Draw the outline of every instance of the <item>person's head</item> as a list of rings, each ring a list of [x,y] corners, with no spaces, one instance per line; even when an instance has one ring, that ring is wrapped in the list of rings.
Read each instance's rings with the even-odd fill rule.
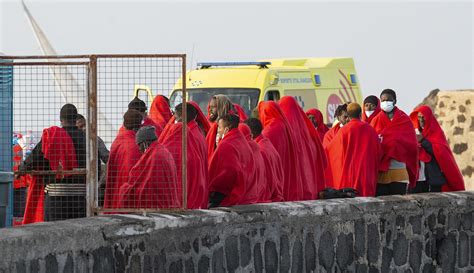
[[[135,110],[141,113],[143,115],[141,116],[146,116],[147,111],[147,107],[144,101],[140,99],[137,97],[135,97],[128,105],[128,109],[131,110]]]
[[[146,127],[141,127],[137,132],[135,137],[136,143],[139,147],[141,153],[144,153],[153,142],[157,140],[157,135],[156,137],[155,128],[152,126],[144,126]]]
[[[170,106],[170,102],[169,98],[163,95],[158,95],[162,97],[163,97],[166,102],[167,102],[169,108]]]
[[[240,120],[239,116],[232,114],[228,114],[219,118],[218,123],[218,129],[217,131],[218,139],[222,139],[230,130],[238,128],[240,121]]]
[[[210,107],[210,116],[209,120],[214,123],[219,118],[227,114],[233,109],[233,105],[231,100],[225,95],[216,95],[211,99],[209,107]]]
[[[379,101],[377,97],[373,95],[370,95],[364,99],[364,107],[366,111],[375,111],[376,107],[377,108]]]
[[[263,129],[262,123],[261,123],[259,119],[255,118],[250,118],[243,122],[248,125],[251,130],[252,138],[256,138],[260,136]]]
[[[129,110],[124,114],[123,119],[124,119],[123,123],[123,126],[128,130],[138,131],[139,130],[143,120],[143,117],[141,113],[136,110],[131,109],[133,110]]]
[[[60,113],[60,118],[61,124],[63,127],[66,126],[76,126],[76,122],[78,113],[77,108],[72,104],[66,104],[61,108]]]
[[[347,104],[348,106],[347,102],[346,104],[339,105],[336,109],[334,117],[338,120],[341,125],[344,125],[348,123],[350,119],[349,118],[347,111]]]
[[[380,102],[381,108],[384,112],[388,113],[392,112],[397,102],[396,95],[395,91],[391,89],[386,89],[382,91],[380,95]]]
[[[424,129],[425,125],[425,118],[421,112],[418,112],[417,116],[419,125],[422,131]]]
[[[78,128],[79,129],[85,132],[86,130],[86,121],[84,116],[80,114],[77,114],[76,125]]]
[[[347,112],[349,119],[360,119],[361,117],[362,110],[360,105],[357,103],[350,103],[347,107]]]
[[[191,104],[190,103],[186,103],[186,113],[187,121],[189,122],[195,120],[197,116],[198,112],[196,108]],[[182,109],[183,107],[182,102],[175,107],[175,111],[174,115],[177,122],[182,122]]]

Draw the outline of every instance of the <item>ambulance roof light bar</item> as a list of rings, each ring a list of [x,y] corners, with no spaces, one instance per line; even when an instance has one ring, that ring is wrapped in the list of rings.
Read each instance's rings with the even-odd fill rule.
[[[203,63],[197,63],[197,66],[202,67],[200,68],[204,69],[212,67],[216,67],[221,66],[219,67],[239,66],[257,66],[261,68],[269,68],[266,66],[271,65],[271,62],[205,62]]]

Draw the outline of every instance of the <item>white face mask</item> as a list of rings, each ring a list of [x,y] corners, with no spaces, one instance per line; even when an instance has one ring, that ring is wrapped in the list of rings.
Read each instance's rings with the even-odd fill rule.
[[[339,123],[339,127],[343,127],[344,125],[341,123]]]
[[[392,111],[394,108],[394,102],[392,101],[382,101],[381,103],[381,107],[383,111],[388,113],[392,112]]]
[[[366,110],[365,112],[367,117],[369,117],[375,112],[373,110],[371,111]]]

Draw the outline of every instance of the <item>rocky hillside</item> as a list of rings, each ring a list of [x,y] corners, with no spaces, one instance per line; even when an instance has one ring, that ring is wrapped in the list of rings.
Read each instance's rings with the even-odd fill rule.
[[[464,177],[467,189],[474,190],[474,176],[473,178],[474,165],[474,89],[468,90],[460,90],[446,91],[434,90],[423,100],[422,104],[429,105],[433,110],[448,139],[448,141],[453,152],[459,167]]]

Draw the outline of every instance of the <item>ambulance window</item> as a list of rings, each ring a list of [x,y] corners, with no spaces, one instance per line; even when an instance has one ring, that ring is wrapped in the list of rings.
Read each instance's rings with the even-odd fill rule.
[[[266,92],[264,100],[267,101],[278,101],[280,99],[280,95],[279,91],[275,90],[271,90]]]

